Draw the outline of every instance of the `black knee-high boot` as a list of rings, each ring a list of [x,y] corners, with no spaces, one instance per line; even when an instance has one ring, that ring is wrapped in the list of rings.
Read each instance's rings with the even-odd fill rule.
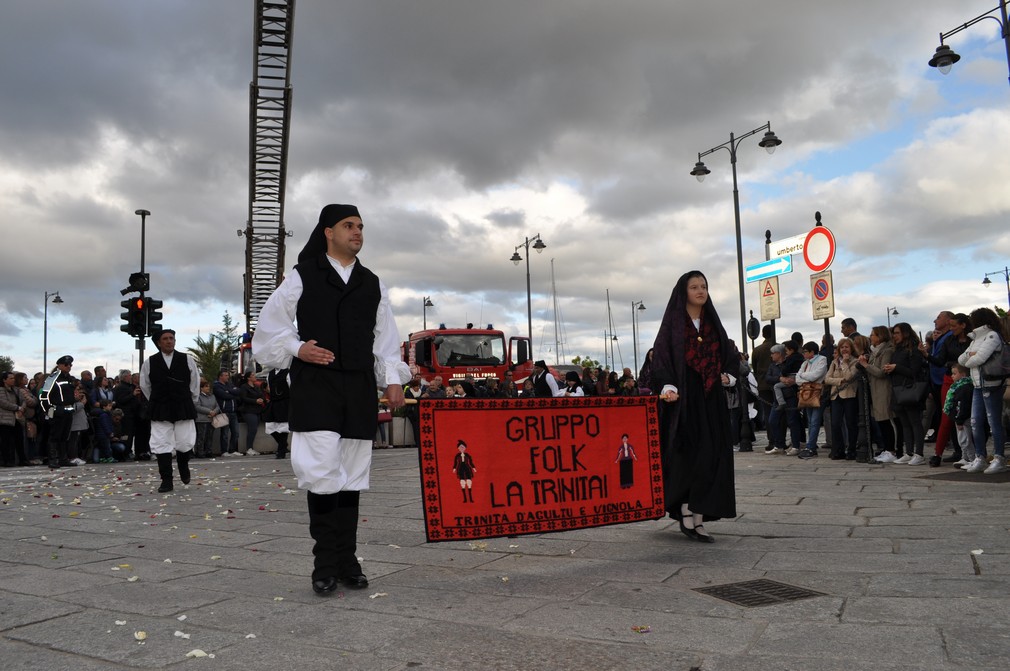
[[[180,479],[182,483],[188,485],[191,479],[191,475],[189,466],[189,462],[192,456],[192,451],[181,452],[177,451],[176,454]]]
[[[275,457],[278,459],[283,459],[286,455],[288,451],[288,433],[280,432],[275,432],[271,434],[277,444],[277,448]]]
[[[162,493],[174,490],[173,481],[173,476],[172,457],[171,453],[156,454],[159,474],[161,477],[161,484],[157,492]]]
[[[310,520],[310,533],[314,541],[313,553],[315,558],[312,576],[314,590],[320,594],[330,593],[336,589],[338,582],[353,588],[367,587],[367,579],[363,576],[355,555],[359,491],[322,495],[309,492],[307,497]]]

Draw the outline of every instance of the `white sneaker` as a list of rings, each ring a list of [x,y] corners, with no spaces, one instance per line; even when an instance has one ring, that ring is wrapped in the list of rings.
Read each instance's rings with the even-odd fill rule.
[[[974,459],[971,464],[964,468],[965,471],[969,473],[979,473],[985,471],[988,465],[986,458],[979,456]]]
[[[884,451],[877,456],[874,460],[880,463],[890,463],[895,461],[896,457],[893,452],[888,451]]]
[[[894,460],[893,463],[900,464],[907,464],[911,461],[912,457],[906,454],[901,457]]]
[[[963,458],[951,464],[955,467],[961,467],[971,463]]]
[[[775,447],[771,447],[765,450],[765,455],[780,455],[784,453],[782,449]]]
[[[788,456],[797,456],[799,453],[801,451],[794,447],[791,447],[786,450],[785,455]]]
[[[921,455],[916,454],[906,463],[912,466],[921,465],[927,463],[927,460]]]
[[[740,446],[739,444],[735,444],[733,447],[733,452],[739,452],[740,450]]]
[[[994,456],[993,460],[987,468],[982,472],[985,474],[994,474],[1006,471],[1007,469],[1005,457],[999,456]]]
[[[253,449],[249,449],[244,453],[246,457],[247,456],[259,456],[257,455],[261,454]]]
[[[74,458],[76,459],[71,460],[71,463],[77,466],[82,466],[86,464],[87,463],[83,460],[79,458]]]

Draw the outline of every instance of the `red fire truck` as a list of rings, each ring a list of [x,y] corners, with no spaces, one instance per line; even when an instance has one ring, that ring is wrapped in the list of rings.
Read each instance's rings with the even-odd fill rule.
[[[514,379],[520,381],[532,373],[530,338],[522,336],[510,337],[506,348],[505,335],[490,324],[485,328],[475,328],[469,323],[466,328],[446,328],[443,324],[436,329],[425,330],[409,334],[409,340],[402,344],[403,360],[417,370],[425,380],[429,381],[437,375],[442,377],[445,383],[471,375],[477,380],[494,377],[504,381],[504,373],[509,370],[514,372]]]

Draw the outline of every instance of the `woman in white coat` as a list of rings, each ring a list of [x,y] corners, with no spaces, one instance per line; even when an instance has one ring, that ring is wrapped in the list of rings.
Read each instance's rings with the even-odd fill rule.
[[[1006,379],[1002,377],[990,378],[983,373],[983,365],[993,357],[999,357],[1004,344],[1000,331],[1000,322],[996,314],[989,308],[978,308],[969,315],[973,329],[969,335],[971,342],[957,361],[969,369],[974,388],[972,403],[972,432],[975,445],[975,459],[965,470],[971,473],[983,472],[988,475],[1007,470],[1004,452],[1004,434],[1001,418],[1003,406],[1003,396]],[[987,462],[985,425],[987,421],[992,435],[994,457],[991,464]]]

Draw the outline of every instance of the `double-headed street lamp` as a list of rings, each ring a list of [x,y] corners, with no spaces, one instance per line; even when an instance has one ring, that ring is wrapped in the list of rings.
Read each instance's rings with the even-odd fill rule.
[[[766,149],[770,155],[783,142],[771,131],[769,122],[738,137],[731,132],[729,141],[698,154],[698,160],[690,174],[694,176],[701,182],[711,172],[701,160],[705,156],[713,153],[720,149],[725,149],[729,152],[732,168],[735,226],[737,262],[738,268],[738,284],[740,304],[741,344],[743,353],[747,355],[746,313],[744,287],[744,269],[742,257],[742,246],[740,216],[739,196],[736,165],[737,161],[737,149],[743,140],[762,131],[766,131],[758,145]]]
[[[526,273],[527,301],[528,327],[528,333],[531,358],[533,341],[532,332],[531,287],[531,281],[529,259],[529,252],[531,244],[533,248],[537,253],[541,253],[547,247],[539,233],[531,238],[527,236],[524,241],[515,247],[515,251],[510,260],[518,266],[524,257],[519,255],[518,249],[525,247]]]
[[[940,46],[936,48],[935,53],[928,63],[931,67],[935,67],[943,74],[948,74],[953,64],[959,61],[961,57],[943,43],[945,39],[970,27],[986,19],[990,19],[999,23],[1001,30],[1001,35],[1004,40],[1008,66],[1010,71],[1010,22],[1008,22],[1007,5],[1006,0],[1000,0],[999,6],[983,14],[976,17],[952,30],[945,33],[940,33]],[[990,15],[997,11],[1001,12],[999,18]]]
[[[896,307],[885,307],[885,312],[887,323],[888,328],[892,327],[891,326],[891,316],[898,316],[899,313]]]
[[[1008,306],[1010,306],[1010,267],[1005,267],[1003,270],[986,273],[982,284],[987,287],[992,283],[989,277],[995,275],[1002,275],[1006,282],[1007,288]]]
[[[43,370],[46,374],[50,373],[47,367],[47,345],[48,323],[48,306],[50,297],[52,297],[52,303],[56,304],[60,304],[64,302],[59,294],[59,290],[52,292],[44,291],[44,333],[43,356]]]
[[[646,310],[643,301],[633,301],[631,305],[632,313],[633,339],[634,361],[635,368],[634,371],[634,376],[637,378],[639,374],[638,359],[638,317],[637,312]]]
[[[426,309],[430,307],[434,307],[434,303],[430,300],[430,296],[425,296],[422,301],[423,319],[423,329],[426,330]]]

